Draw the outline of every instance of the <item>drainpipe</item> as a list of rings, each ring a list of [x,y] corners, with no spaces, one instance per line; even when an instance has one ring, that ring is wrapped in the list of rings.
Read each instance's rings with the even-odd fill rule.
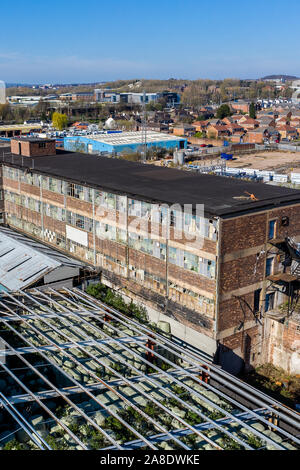
[[[127,270],[126,276],[129,281],[129,234],[128,225],[129,209],[128,196],[126,196],[126,272]]]
[[[269,212],[267,212],[266,215],[266,233],[264,249],[265,251],[264,259],[263,274],[263,279],[261,297],[260,311],[264,313],[265,315],[265,309],[266,289],[267,285],[266,274],[266,265],[268,246],[268,238],[269,216]],[[259,353],[260,351],[260,357],[263,357],[264,353],[266,349],[264,346],[265,336],[265,330],[266,326],[265,323],[266,319],[264,314],[262,320],[261,333],[261,342],[260,340],[261,347]]]
[[[40,194],[41,212],[41,222],[42,238],[44,241],[44,212],[43,199],[43,195],[42,186],[43,176],[41,175],[39,176]]]
[[[219,324],[219,297],[220,287],[221,255],[221,239],[222,219],[218,217],[217,224],[217,255],[216,276],[216,281],[215,302],[215,337],[216,341],[218,339],[219,327],[218,322]]]
[[[93,189],[92,192],[92,201],[93,219],[93,238],[94,256],[94,265],[96,266],[97,261],[96,256],[96,229],[95,212],[95,189]]]

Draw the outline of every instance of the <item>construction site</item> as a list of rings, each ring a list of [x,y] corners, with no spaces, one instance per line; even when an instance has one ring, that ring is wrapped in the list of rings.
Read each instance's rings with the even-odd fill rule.
[[[268,146],[256,145],[255,148],[248,150],[231,150],[229,155],[220,151],[216,153],[214,148],[214,153],[206,153],[206,151],[194,152],[190,156],[186,155],[185,161],[186,163],[185,168],[207,173],[226,174],[233,177],[237,175],[239,177],[250,178],[254,175],[262,178],[265,182],[272,181],[277,184],[290,185],[297,188],[299,187],[300,171],[300,155],[299,150],[281,150],[277,148],[268,148]],[[225,159],[223,155],[229,157]]]
[[[160,330],[147,322],[139,322],[98,301],[78,289],[49,289],[43,291],[36,289],[4,294],[0,302],[1,341],[0,359],[0,395],[1,401],[0,444],[3,449],[75,449],[130,450],[141,449],[164,450],[299,450],[300,415],[212,364],[204,353],[181,343],[164,330],[164,325],[160,323]]]
[[[245,168],[256,168],[259,170],[269,170],[274,171],[285,174],[291,171],[296,171],[300,172],[300,154],[296,152],[289,151],[275,150],[267,151],[253,152],[253,154],[248,154],[244,155],[236,156],[235,160],[228,162],[228,166],[238,168],[240,167]]]

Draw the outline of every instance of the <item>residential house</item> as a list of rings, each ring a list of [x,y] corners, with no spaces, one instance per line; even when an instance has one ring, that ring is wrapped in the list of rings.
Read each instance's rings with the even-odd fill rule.
[[[281,136],[281,139],[295,140],[298,136],[298,133],[296,128],[289,125],[284,125],[277,127],[277,129]]]
[[[237,122],[231,117],[233,116],[229,116],[227,117],[226,117],[222,119],[223,123],[227,124],[231,124]]]
[[[228,137],[229,137],[231,133],[227,126],[225,125],[214,124],[210,124],[207,128],[207,136],[217,139],[217,138]]]
[[[168,132],[169,130],[169,125],[167,124],[162,123],[158,122],[150,121],[147,124],[147,129],[151,131],[162,132]],[[141,130],[139,126],[138,126],[137,130]]]
[[[215,118],[213,120],[212,118],[209,122],[209,124],[214,125],[225,125],[225,122],[222,120]]]
[[[276,125],[275,119],[271,116],[268,116],[265,115],[261,116],[256,118],[256,119],[259,123],[260,127],[271,126],[271,127],[275,127]]]
[[[230,118],[232,121],[233,122],[237,123],[241,118],[241,114],[234,114],[230,116]],[[225,120],[226,119],[228,118],[224,118],[224,122]]]
[[[290,120],[290,126],[297,128],[300,127],[300,117],[296,116],[292,116]]]
[[[292,113],[289,109],[289,111],[285,110],[279,111],[281,110],[277,110],[273,112],[275,120],[276,119],[281,118],[285,118],[288,123],[291,119]]]
[[[252,130],[259,127],[260,124],[258,120],[251,118],[247,116],[243,116],[238,122],[245,130]]]
[[[243,134],[245,133],[245,130],[242,125],[235,123],[229,123],[231,124],[227,124],[226,126],[230,132],[232,134],[236,133]]]
[[[193,121],[193,126],[194,126],[197,132],[204,132],[206,129],[209,123],[209,121],[195,121],[194,123]]]
[[[246,101],[240,100],[236,101],[238,102],[231,102],[230,104],[231,108],[235,111],[237,111],[241,113],[249,113],[250,104],[252,103]]]
[[[233,133],[230,137],[231,144],[232,143],[240,143],[244,142],[244,140],[245,134],[237,133]]]
[[[250,131],[249,129],[245,137],[245,141],[248,143],[253,143],[262,144],[264,143],[265,135],[265,130],[263,129],[251,129]]]
[[[173,128],[173,134],[177,135],[178,136],[191,136],[194,134],[195,134],[196,129],[194,126],[186,124],[181,124],[183,125],[178,125]]]
[[[277,127],[287,125],[285,124],[289,124],[289,122],[285,116],[283,116],[276,119],[276,125]]]

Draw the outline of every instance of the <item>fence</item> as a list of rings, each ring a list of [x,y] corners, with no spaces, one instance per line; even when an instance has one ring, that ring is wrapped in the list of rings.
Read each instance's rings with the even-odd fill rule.
[[[288,144],[277,144],[277,148],[281,150],[285,150],[292,151],[300,152],[300,146],[296,145]]]
[[[291,173],[291,183],[299,185],[300,183],[300,173]]]
[[[267,149],[275,150],[275,149],[288,151],[299,152],[300,152],[300,145],[290,144],[285,144],[271,143],[273,144],[268,144],[260,145],[258,146]]]

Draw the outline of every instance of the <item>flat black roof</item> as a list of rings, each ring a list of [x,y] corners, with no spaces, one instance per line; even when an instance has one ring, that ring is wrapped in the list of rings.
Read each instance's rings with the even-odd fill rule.
[[[15,136],[17,137],[13,137],[12,140],[15,140],[23,142],[38,143],[42,143],[55,142],[55,139],[48,138],[30,137],[21,137]]]
[[[40,172],[47,175],[72,181],[76,183],[99,188],[120,194],[125,193],[131,196],[147,201],[181,205],[188,204],[204,204],[206,214],[224,217],[236,216],[245,213],[289,205],[295,203],[300,203],[300,190],[294,190],[288,188],[212,175],[206,175],[168,168],[93,155],[58,151],[57,155],[31,158],[13,155],[13,162],[11,156],[4,157],[6,162],[14,166],[31,168],[34,172]],[[254,194],[258,201],[251,201],[246,193]],[[0,154],[0,164],[2,158]]]

